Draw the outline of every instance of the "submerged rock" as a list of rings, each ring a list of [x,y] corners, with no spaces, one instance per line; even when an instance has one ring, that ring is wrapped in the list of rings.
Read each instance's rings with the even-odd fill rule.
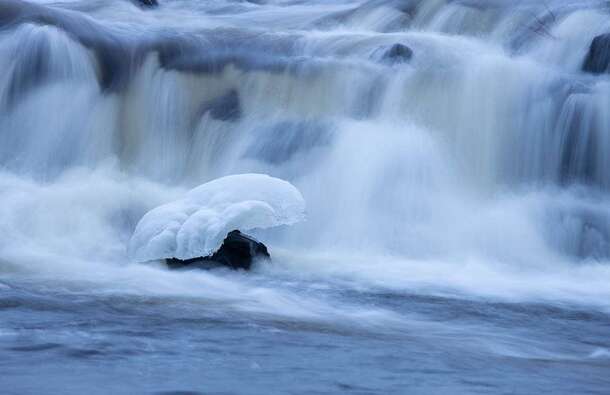
[[[591,44],[582,68],[583,71],[596,74],[606,73],[610,72],[610,33],[605,33],[594,38]]]
[[[241,269],[249,271],[255,259],[269,259],[270,257],[267,248],[264,244],[249,236],[242,233],[238,230],[232,230],[227,236],[218,250],[209,256],[183,260],[175,258],[166,259],[166,264],[172,269],[181,269],[185,268],[194,269],[207,269],[220,266],[227,267],[236,270]]]
[[[330,145],[334,137],[333,127],[332,123],[321,120],[303,120],[287,119],[282,121],[271,123],[265,123],[253,130],[256,137],[246,151],[244,157],[253,158],[274,165],[280,165],[296,157],[306,155],[316,149]]]
[[[45,26],[51,26],[65,33],[71,38],[90,50],[94,54],[97,64],[97,70],[100,87],[103,91],[117,91],[126,87],[134,72],[140,64],[146,53],[153,50],[157,44],[151,43],[138,47],[137,41],[123,39],[120,34],[111,31],[103,25],[83,14],[41,4],[27,2],[19,0],[2,0],[0,4],[0,29],[6,29],[17,25],[26,24]],[[31,70],[44,72],[45,65],[50,65],[50,54],[40,42],[43,39],[38,39],[31,44],[24,48],[27,59],[26,64],[31,60],[33,64],[26,67]]]
[[[158,1],[156,0],[135,0],[135,2],[144,7],[150,8],[158,6]]]
[[[390,64],[395,64],[408,62],[413,56],[413,51],[408,47],[400,43],[396,43],[389,48],[384,54],[382,58],[383,61]]]
[[[232,89],[230,92],[222,96],[208,102],[203,105],[202,113],[209,113],[212,118],[221,121],[237,121],[241,116],[242,112],[238,92]]]

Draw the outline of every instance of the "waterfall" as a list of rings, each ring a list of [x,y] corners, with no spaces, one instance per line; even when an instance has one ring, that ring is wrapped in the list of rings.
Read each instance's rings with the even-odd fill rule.
[[[149,10],[126,0],[92,1],[41,1],[1,0],[0,9],[0,183],[0,259],[19,265],[54,266],[70,262],[126,263],[126,244],[138,220],[149,209],[176,198],[188,189],[221,176],[249,172],[264,173],[290,181],[301,190],[308,204],[308,222],[262,235],[272,244],[300,254],[308,251],[432,262],[467,262],[474,257],[490,264],[553,271],[553,266],[609,262],[610,251],[610,77],[581,71],[592,38],[610,31],[607,2],[589,0],[509,1],[498,0],[364,1],[224,1],[168,0]],[[411,49],[411,58],[388,60],[388,50],[397,43]]]

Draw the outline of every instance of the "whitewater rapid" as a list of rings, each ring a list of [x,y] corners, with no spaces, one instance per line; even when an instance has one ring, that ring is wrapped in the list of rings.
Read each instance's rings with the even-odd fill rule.
[[[322,317],[331,304],[302,291],[276,286],[279,279],[313,279],[327,287],[374,289],[514,301],[544,301],[610,308],[610,152],[609,77],[580,71],[592,38],[610,29],[603,1],[432,1],[306,1],[162,1],[157,9],[143,9],[128,1],[4,1],[0,2],[0,125],[0,257],[2,276],[28,276],[92,282],[103,291],[186,294],[229,301],[239,293],[234,306],[290,316],[303,304]],[[160,268],[129,264],[127,245],[138,221],[148,210],[181,197],[187,190],[218,177],[249,172],[269,174],[295,184],[308,203],[308,221],[289,228],[256,232],[277,256],[272,265],[260,268],[252,277],[226,272],[172,274]],[[410,61],[392,65],[383,61],[384,51],[399,42],[414,52]],[[372,311],[394,317],[391,311]],[[358,303],[343,312],[358,310]]]
[[[608,392],[610,293],[610,74],[583,71],[593,38],[610,32],[609,5],[603,0],[218,0],[160,0],[157,8],[140,7],[137,0],[0,0],[0,237],[0,387],[9,394],[63,393],[67,394],[274,393],[434,394],[511,393],[604,393]],[[268,247],[273,260],[248,272],[222,269],[172,272],[159,262],[135,263],[128,248],[139,222],[155,217],[159,206],[181,218],[193,210],[209,209],[215,224],[226,224],[220,210],[247,197],[276,203],[277,194],[247,189],[245,182],[217,188],[219,178],[241,174],[270,174],[297,205],[279,222],[275,206],[263,210],[270,225],[291,224],[251,232]],[[234,194],[211,206],[206,198]],[[304,201],[308,208],[305,222],[300,220]],[[241,225],[252,219],[236,216]]]

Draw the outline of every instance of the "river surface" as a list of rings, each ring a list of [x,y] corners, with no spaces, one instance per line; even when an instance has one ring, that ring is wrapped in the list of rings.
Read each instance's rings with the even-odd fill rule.
[[[582,69],[593,38],[610,31],[610,8],[606,1],[582,0],[336,0],[160,0],[157,8],[145,9],[128,0],[0,1],[0,393],[12,394],[610,394],[610,75],[587,73]],[[221,176],[260,172],[292,182],[308,202],[306,222],[252,233],[268,247],[273,261],[257,264],[252,271],[169,271],[160,263],[134,263],[126,250],[137,223],[147,211],[183,196],[190,189]]]

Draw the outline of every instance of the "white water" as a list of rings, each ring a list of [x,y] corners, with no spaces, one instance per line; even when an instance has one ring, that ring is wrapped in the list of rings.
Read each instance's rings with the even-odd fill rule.
[[[391,312],[359,306],[340,306],[284,285],[302,279],[330,288],[387,290],[518,301],[549,301],[610,309],[610,112],[610,78],[586,75],[579,70],[591,39],[610,27],[601,1],[507,2],[422,1],[410,17],[394,8],[391,2],[243,2],[161,1],[160,9],[144,11],[125,1],[44,3],[33,8],[17,1],[0,1],[0,22],[11,6],[28,16],[0,31],[0,214],[0,269],[3,276],[29,276],[94,283],[97,292],[126,292],[197,296],[227,303],[236,308],[289,316],[307,314],[320,317],[371,315],[370,323],[399,320]],[[252,276],[224,272],[177,274],[158,268],[129,264],[126,247],[137,222],[148,210],[181,197],[190,188],[221,176],[249,172],[264,173],[290,181],[302,192],[308,205],[308,221],[293,227],[256,233],[275,255],[273,265],[259,268]],[[384,48],[402,42],[415,52],[410,63],[390,66],[379,60]],[[238,96],[238,114],[214,113],[219,98],[230,102]],[[104,82],[105,66],[110,72],[109,82]],[[41,25],[39,15],[49,15]]]

